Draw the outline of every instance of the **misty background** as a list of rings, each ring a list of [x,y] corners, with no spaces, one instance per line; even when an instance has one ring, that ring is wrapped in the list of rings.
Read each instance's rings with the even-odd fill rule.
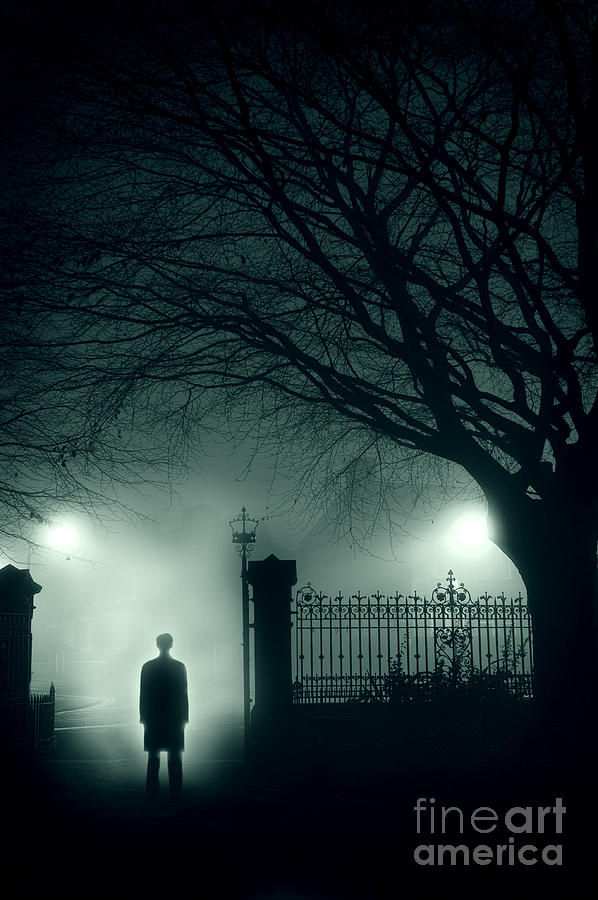
[[[148,490],[144,498],[122,489],[122,502],[136,508],[145,518],[125,517],[116,509],[112,522],[70,513],[50,526],[40,525],[24,560],[22,547],[1,561],[28,568],[41,586],[32,623],[32,690],[44,691],[54,682],[57,702],[56,731],[81,729],[98,748],[104,741],[112,756],[143,756],[142,733],[137,711],[140,667],[156,653],[155,636],[167,630],[174,636],[173,656],[186,664],[189,679],[190,721],[186,734],[186,752],[190,756],[212,757],[241,754],[240,731],[243,704],[240,558],[233,545],[230,521],[238,517],[244,504],[250,517],[259,520],[252,560],[270,556],[297,560],[297,590],[308,584],[329,596],[380,593],[427,596],[451,569],[476,597],[484,593],[515,596],[525,588],[513,564],[475,525],[486,517],[480,504],[437,496],[437,502],[414,507],[411,516],[389,532],[382,523],[363,545],[338,535],[339,529],[325,515],[299,516],[283,509],[290,483],[273,475],[266,461],[254,461],[248,472],[240,455],[205,455],[201,471],[179,486],[175,495]],[[117,740],[109,726],[119,726]]]

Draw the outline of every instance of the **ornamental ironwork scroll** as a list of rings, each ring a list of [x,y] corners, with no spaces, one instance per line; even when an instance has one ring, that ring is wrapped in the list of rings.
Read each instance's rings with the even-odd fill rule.
[[[470,610],[472,601],[470,592],[461,582],[457,588],[453,571],[449,569],[446,588],[439,583],[432,593],[432,603],[436,605],[448,606],[449,622],[434,629],[435,671],[448,678],[453,684],[469,682],[474,670],[472,640],[471,617],[468,625],[463,623],[463,609]],[[467,608],[461,604],[468,604]],[[445,616],[442,622],[446,622]]]
[[[421,699],[428,700],[438,695],[457,692],[527,698],[533,694],[533,640],[531,619],[525,598],[484,595],[473,599],[468,589],[449,571],[445,586],[438,583],[428,599],[417,594],[371,595],[328,596],[310,584],[297,590],[293,610],[293,699],[295,703],[387,702]]]

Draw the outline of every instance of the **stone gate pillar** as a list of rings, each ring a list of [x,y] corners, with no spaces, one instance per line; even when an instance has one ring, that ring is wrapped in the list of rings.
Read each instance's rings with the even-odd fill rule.
[[[292,598],[291,588],[297,581],[295,560],[280,560],[272,554],[263,561],[249,561],[247,579],[253,590],[254,616],[254,646],[255,702],[252,717],[252,730],[260,742],[264,740],[278,744],[277,738],[284,732],[292,701],[291,626],[290,606]]]
[[[34,597],[43,588],[33,580],[28,569],[19,569],[9,564],[0,569],[0,731],[3,747],[18,748],[26,746],[28,735],[29,696],[30,689],[32,645],[31,625],[34,609]]]

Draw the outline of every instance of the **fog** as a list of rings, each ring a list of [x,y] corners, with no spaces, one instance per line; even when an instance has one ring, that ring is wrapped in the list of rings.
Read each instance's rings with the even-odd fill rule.
[[[242,482],[216,464],[213,469],[192,479],[172,502],[149,496],[144,512],[151,512],[152,521],[114,520],[108,528],[82,514],[70,520],[73,547],[51,549],[50,534],[39,534],[40,546],[30,549],[28,561],[20,563],[42,587],[33,617],[32,690],[46,690],[53,681],[57,696],[57,729],[84,726],[90,744],[111,743],[113,756],[142,753],[142,735],[137,713],[140,668],[144,661],[156,655],[155,636],[168,630],[174,637],[173,656],[186,664],[189,682],[190,722],[187,731],[187,750],[199,755],[232,756],[240,753],[239,734],[243,703],[240,558],[233,545],[229,521],[239,516],[242,504],[259,523],[252,558],[263,559],[270,554],[297,561],[298,589],[308,583],[326,594],[414,593],[429,597],[436,584],[444,581],[450,568],[475,596],[483,593],[515,595],[524,588],[510,561],[488,540],[468,542],[456,538],[455,527],[467,504],[445,504],[438,515],[414,517],[408,528],[391,535],[381,531],[366,549],[334,540],[332,528],[318,517],[300,527],[293,518],[273,510],[271,490],[258,473]],[[116,746],[113,731],[106,731],[112,724],[120,727]]]

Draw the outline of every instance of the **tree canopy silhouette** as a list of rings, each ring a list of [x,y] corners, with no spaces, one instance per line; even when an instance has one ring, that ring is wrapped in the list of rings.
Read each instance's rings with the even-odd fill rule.
[[[283,441],[315,427],[323,453],[337,435],[350,435],[357,455],[372,448],[383,462],[399,448],[459,465],[478,483],[488,503],[494,541],[519,567],[534,616],[539,694],[564,707],[574,701],[563,669],[574,665],[583,702],[594,682],[598,476],[595,458],[598,429],[596,386],[598,207],[596,4],[592,2],[484,0],[387,5],[357,1],[278,10],[272,4],[208,3],[200,14],[157,3],[142,27],[123,17],[116,33],[98,23],[83,41],[79,25],[56,28],[52,54],[32,53],[36,80],[42,71],[52,89],[36,98],[22,131],[43,124],[44,151],[37,157],[29,140],[15,141],[11,214],[19,260],[15,289],[22,306],[45,315],[48,346],[70,348],[90,407],[129,410],[142,419],[149,409],[188,437],[217,400]]]

